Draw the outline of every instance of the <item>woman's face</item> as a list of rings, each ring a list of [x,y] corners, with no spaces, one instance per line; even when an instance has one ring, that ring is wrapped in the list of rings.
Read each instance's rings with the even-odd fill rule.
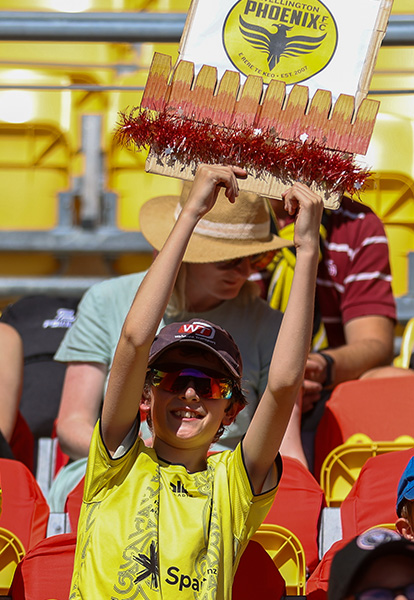
[[[188,309],[192,312],[201,312],[213,309],[223,301],[233,299],[237,297],[242,287],[252,273],[252,269],[249,258],[245,257],[239,261],[233,261],[233,263],[205,263],[199,264],[191,263],[187,263],[186,267],[187,271],[186,282],[186,296]]]

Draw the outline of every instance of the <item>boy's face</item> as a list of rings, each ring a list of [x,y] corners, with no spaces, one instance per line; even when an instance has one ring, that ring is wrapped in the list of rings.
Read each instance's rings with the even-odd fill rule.
[[[151,392],[150,405],[144,405],[144,410],[150,410],[153,430],[153,445],[155,449],[165,445],[177,448],[183,448],[209,447],[221,425],[227,425],[231,423],[238,411],[237,404],[226,413],[230,400],[225,398],[214,399],[201,397],[197,392],[197,383],[190,378],[182,388],[174,392],[165,390],[160,386],[151,386]],[[188,349],[174,348],[163,353],[155,366],[161,370],[173,365],[173,370],[192,369],[212,371],[222,374],[222,378],[229,378],[221,362],[214,354],[208,352],[188,354]]]

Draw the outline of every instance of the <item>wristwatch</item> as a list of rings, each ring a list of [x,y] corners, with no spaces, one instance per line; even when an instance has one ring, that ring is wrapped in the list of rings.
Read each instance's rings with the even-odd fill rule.
[[[334,358],[330,355],[323,352],[318,352],[318,354],[322,356],[325,360],[327,364],[326,365],[326,377],[324,382],[323,385],[324,389],[329,387],[333,384],[334,380],[334,372],[335,362]]]

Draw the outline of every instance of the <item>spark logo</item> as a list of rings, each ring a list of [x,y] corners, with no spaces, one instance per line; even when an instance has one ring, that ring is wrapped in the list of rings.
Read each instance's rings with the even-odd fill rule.
[[[191,335],[192,334],[199,335],[205,338],[209,339],[213,339],[215,335],[215,330],[209,325],[203,322],[194,322],[190,323],[186,323],[181,326],[177,334]]]
[[[330,62],[336,50],[338,36],[336,23],[333,16],[324,4],[318,0],[309,0],[305,2],[294,0],[239,0],[228,13],[223,26],[223,43],[229,59],[239,71],[245,75],[260,75],[266,84],[273,80],[282,80],[288,85],[306,80],[323,70]]]

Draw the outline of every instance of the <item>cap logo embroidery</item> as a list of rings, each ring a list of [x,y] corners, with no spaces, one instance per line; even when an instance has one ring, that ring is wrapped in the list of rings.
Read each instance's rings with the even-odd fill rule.
[[[378,545],[392,541],[401,539],[399,534],[394,531],[383,528],[374,528],[376,529],[369,530],[360,535],[356,540],[357,546],[363,550],[372,550],[378,546]]]
[[[215,330],[209,325],[203,322],[193,322],[191,323],[186,323],[182,325],[178,331],[178,334],[185,334],[183,335],[193,334],[201,336],[207,339],[213,339],[215,336]]]

